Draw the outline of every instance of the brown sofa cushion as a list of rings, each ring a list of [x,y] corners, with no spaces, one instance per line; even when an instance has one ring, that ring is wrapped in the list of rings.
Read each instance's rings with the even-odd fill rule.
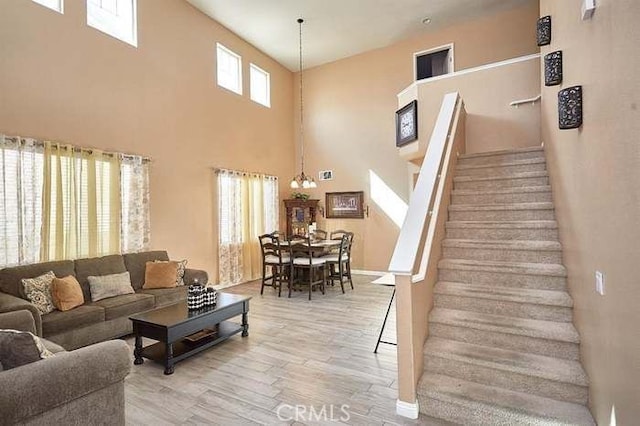
[[[54,278],[51,285],[51,293],[54,306],[61,311],[67,311],[84,304],[84,297],[80,285],[75,277],[71,275],[63,278]]]
[[[138,293],[153,295],[155,298],[155,306],[158,307],[165,306],[185,301],[187,297],[188,286],[180,286],[178,287],[163,289],[147,289],[139,290]]]
[[[66,332],[70,330],[105,321],[105,308],[98,306],[85,304],[69,311],[55,311],[49,314],[42,316],[43,337],[47,337]]]
[[[25,299],[22,289],[21,280],[25,278],[33,278],[44,274],[49,271],[53,271],[57,277],[64,277],[70,275],[75,275],[74,265],[73,261],[61,261],[47,262],[30,265],[26,265],[6,268],[0,270],[0,291]]]
[[[105,316],[107,321],[124,316],[126,316],[154,308],[155,304],[155,298],[149,294],[135,293],[137,294],[130,294],[113,297],[95,302],[94,304],[105,309]]]
[[[83,292],[84,300],[88,301],[91,300],[90,288],[88,280],[88,276],[102,276],[122,273],[127,271],[122,255],[110,255],[108,256],[94,258],[80,259],[75,261],[76,276],[81,286]]]
[[[149,252],[131,253],[123,255],[125,264],[127,269],[130,273],[132,286],[136,291],[143,287],[145,276],[146,262],[159,260],[164,261],[170,260],[166,251],[147,251]]]
[[[173,261],[169,261],[167,262],[147,262],[145,272],[145,281],[143,285],[143,289],[168,288],[176,287],[178,278],[178,263]]]

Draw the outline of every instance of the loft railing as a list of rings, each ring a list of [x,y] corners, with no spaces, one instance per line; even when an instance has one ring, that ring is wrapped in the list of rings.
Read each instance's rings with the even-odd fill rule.
[[[408,417],[418,418],[418,411],[416,395],[418,382],[423,372],[423,345],[427,337],[428,315],[432,305],[432,291],[437,278],[437,263],[440,257],[450,193],[453,183],[453,172],[458,154],[465,153],[465,111],[462,99],[457,92],[444,95],[441,106],[408,208],[389,266],[389,272],[394,275],[396,289],[398,360],[398,384],[399,394],[397,408],[398,413]]]

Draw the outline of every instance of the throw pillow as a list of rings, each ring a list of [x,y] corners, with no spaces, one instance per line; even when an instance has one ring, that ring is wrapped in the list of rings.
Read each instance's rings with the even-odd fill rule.
[[[176,286],[183,286],[185,285],[184,278],[187,262],[186,258],[185,260],[177,261],[166,261],[156,260],[155,263],[161,263],[176,262],[178,265],[177,278],[176,282]]]
[[[47,314],[55,310],[55,306],[53,304],[51,292],[51,282],[56,278],[54,272],[50,271],[42,275],[34,278],[22,279],[23,291],[26,297],[38,310],[42,314]]]
[[[0,330],[0,362],[3,370],[8,370],[14,368],[40,360],[54,356],[54,354],[47,349],[39,338],[31,333],[12,330]]]
[[[56,278],[52,281],[51,288],[51,292],[54,306],[61,311],[67,311],[83,304],[84,302],[84,296],[80,284],[74,276],[70,275],[63,278]]]
[[[88,279],[90,288],[91,300],[94,302],[107,298],[113,297],[126,294],[133,294],[134,290],[131,284],[130,276],[129,272],[123,272],[123,273],[100,276],[89,276]]]
[[[145,281],[142,289],[167,288],[172,288],[177,286],[178,278],[178,262],[172,261],[166,262],[147,262],[145,268]]]

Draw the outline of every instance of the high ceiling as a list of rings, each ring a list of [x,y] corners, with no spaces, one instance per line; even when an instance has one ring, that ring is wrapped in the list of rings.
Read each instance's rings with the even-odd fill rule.
[[[186,0],[194,6],[293,71],[298,70],[298,17],[306,19],[303,25],[304,67],[308,68],[392,44],[400,40],[466,19],[490,14],[535,0]],[[428,16],[432,23],[426,25],[421,21]]]

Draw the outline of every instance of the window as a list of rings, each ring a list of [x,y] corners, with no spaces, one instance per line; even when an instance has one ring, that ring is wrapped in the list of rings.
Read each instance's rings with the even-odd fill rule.
[[[448,45],[439,47],[425,51],[419,52],[414,54],[415,64],[415,80],[421,80],[455,72],[454,71],[453,43]]]
[[[35,2],[39,4],[49,8],[60,13],[63,13],[63,0],[32,0]]]
[[[66,259],[145,250],[149,245],[149,194],[148,161],[140,157],[82,149],[65,145],[57,145],[34,140],[0,135],[0,267],[51,260]]]
[[[92,27],[134,46],[137,46],[137,28],[136,5],[136,0],[87,0],[87,24]]]
[[[252,63],[250,65],[250,95],[252,100],[267,107],[270,107],[270,74]]]
[[[225,47],[219,43],[217,43],[217,84],[222,87],[241,95],[242,93],[242,61],[240,56]]]
[[[218,246],[219,264],[219,283],[224,284],[234,284],[259,278],[262,272],[261,267],[261,255],[258,236],[266,233],[270,233],[278,230],[279,220],[278,181],[277,177],[229,170],[218,170],[218,214],[219,236]]]

